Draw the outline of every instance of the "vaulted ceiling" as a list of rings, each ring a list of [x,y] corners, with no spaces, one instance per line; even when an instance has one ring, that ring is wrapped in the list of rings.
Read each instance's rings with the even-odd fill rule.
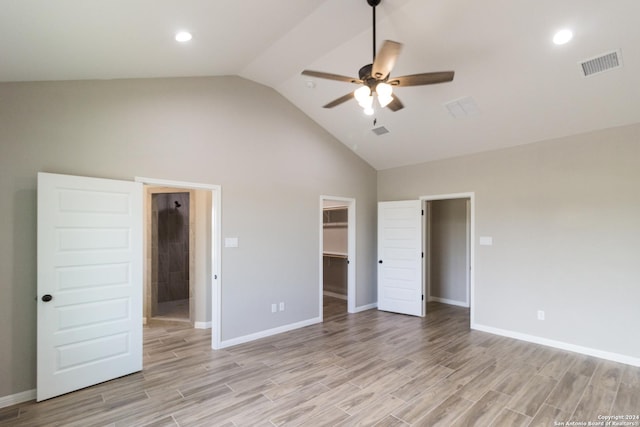
[[[352,76],[372,59],[372,15],[366,0],[28,0],[0,0],[0,81],[29,81],[238,75],[275,89],[375,168],[382,169],[517,145],[605,128],[640,122],[640,3],[636,0],[541,0],[530,2],[507,0],[384,0],[377,8],[377,41],[388,39],[404,44],[392,76],[434,71],[456,70],[454,82],[428,86],[395,88],[406,108],[396,112],[378,109],[373,116],[366,116],[354,100],[328,110],[321,106],[357,88],[354,84],[305,77],[300,74],[305,68]],[[578,63],[616,50],[621,54],[621,67],[585,78]],[[570,27],[575,37],[563,46],[551,42],[555,31]],[[178,30],[189,30],[194,36],[189,43],[177,43],[173,37]],[[443,104],[461,99],[457,111],[471,113],[457,118]],[[377,136],[371,129],[384,126],[387,133]]]

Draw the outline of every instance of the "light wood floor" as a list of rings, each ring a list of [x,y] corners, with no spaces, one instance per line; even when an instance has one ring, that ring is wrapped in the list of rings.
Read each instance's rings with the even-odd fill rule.
[[[373,310],[349,315],[329,299],[325,299],[326,318],[324,323],[219,351],[211,351],[209,331],[174,327],[145,328],[145,371],[37,404],[31,402],[0,410],[0,424],[14,426],[272,426],[284,425],[321,426],[365,425],[388,426],[554,426],[553,421],[596,421],[599,415],[640,414],[640,369],[550,348],[469,330],[468,310],[441,304],[429,304],[427,318],[403,316]]]

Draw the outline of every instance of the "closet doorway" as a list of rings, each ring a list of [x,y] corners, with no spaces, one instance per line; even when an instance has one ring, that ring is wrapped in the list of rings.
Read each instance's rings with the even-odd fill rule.
[[[423,246],[425,254],[424,258],[423,277],[425,284],[427,300],[453,305],[470,308],[472,299],[472,282],[473,248],[472,244],[473,226],[473,193],[463,193],[450,195],[423,197],[424,227]]]
[[[320,313],[323,318],[342,314],[355,312],[355,199],[338,197],[321,196],[320,257]]]

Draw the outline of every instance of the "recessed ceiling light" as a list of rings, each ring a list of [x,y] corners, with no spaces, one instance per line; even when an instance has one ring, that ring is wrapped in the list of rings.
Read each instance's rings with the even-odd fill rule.
[[[555,33],[554,37],[553,38],[553,42],[557,45],[561,45],[565,44],[571,40],[573,36],[572,30],[564,29]]]
[[[175,36],[175,40],[179,42],[186,42],[191,40],[193,38],[192,37],[191,33],[184,31],[180,31],[182,32],[178,32]]]

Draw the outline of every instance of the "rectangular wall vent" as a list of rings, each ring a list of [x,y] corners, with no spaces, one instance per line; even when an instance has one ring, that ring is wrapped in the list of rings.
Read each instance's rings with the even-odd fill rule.
[[[375,134],[379,136],[390,132],[390,131],[383,126],[379,126],[381,127],[373,128],[372,130]]]
[[[579,62],[580,69],[584,77],[587,77],[622,67],[622,61],[621,52],[618,48],[618,50],[610,52]]]

